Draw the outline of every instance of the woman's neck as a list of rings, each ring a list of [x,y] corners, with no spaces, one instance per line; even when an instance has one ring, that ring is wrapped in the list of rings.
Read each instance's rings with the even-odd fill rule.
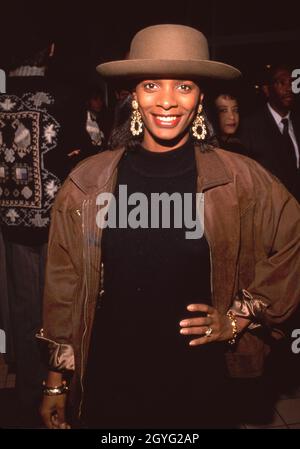
[[[142,142],[142,146],[146,149],[153,152],[164,152],[177,149],[178,148],[182,146],[187,142],[189,138],[189,134],[188,133],[175,139],[169,140],[156,139],[156,138],[147,132],[145,132],[144,138]]]

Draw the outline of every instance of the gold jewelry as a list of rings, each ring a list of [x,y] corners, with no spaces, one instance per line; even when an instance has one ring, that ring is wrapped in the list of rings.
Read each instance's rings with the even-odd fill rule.
[[[205,332],[205,336],[208,337],[210,337],[212,335],[213,331],[212,327],[209,327]]]
[[[232,327],[232,338],[228,340],[228,343],[232,345],[235,344],[238,333],[237,319],[234,313],[230,310],[229,310],[226,315],[227,315],[231,323]]]
[[[66,381],[62,381],[64,382],[62,384],[58,386],[52,387],[47,386],[45,380],[43,383],[43,394],[47,396],[53,396],[65,394],[69,389],[69,388],[67,385]]]
[[[131,123],[130,130],[133,136],[136,136],[142,133],[143,131],[143,124],[141,115],[138,109],[138,102],[135,100],[133,100],[132,103],[132,108]]]
[[[193,136],[198,140],[204,140],[206,136],[207,132],[204,116],[200,114],[202,113],[203,108],[201,103],[198,108],[197,114],[193,122],[192,131]]]

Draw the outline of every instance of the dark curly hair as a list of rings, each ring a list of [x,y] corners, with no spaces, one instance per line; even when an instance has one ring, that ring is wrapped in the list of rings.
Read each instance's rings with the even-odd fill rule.
[[[108,149],[113,150],[121,147],[125,147],[129,150],[133,150],[140,146],[143,139],[143,133],[137,136],[133,136],[130,130],[130,126],[132,109],[132,95],[130,94],[116,106],[115,118],[113,128],[108,143]],[[203,113],[207,130],[206,139],[199,141],[193,136],[190,127],[190,140],[196,145],[200,146],[201,151],[205,152],[218,145],[217,143],[212,125],[207,118],[205,112]]]

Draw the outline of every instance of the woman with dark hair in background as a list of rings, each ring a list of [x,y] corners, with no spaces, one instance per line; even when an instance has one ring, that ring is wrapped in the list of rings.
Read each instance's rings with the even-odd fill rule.
[[[299,299],[299,257],[300,215],[299,206],[278,181],[252,160],[213,147],[208,124],[203,114],[204,80],[232,79],[240,75],[239,71],[228,65],[209,60],[207,41],[202,33],[192,28],[179,25],[158,25],[141,30],[133,39],[128,59],[101,64],[98,68],[100,75],[132,80],[132,93],[125,105],[127,110],[110,139],[114,148],[91,158],[75,169],[60,192],[53,213],[44,300],[44,327],[39,336],[50,348],[50,370],[45,384],[41,413],[47,428],[67,428],[69,419],[64,412],[68,398],[72,414],[86,427],[107,428],[155,428],[232,427],[234,422],[233,390],[226,384],[226,372],[235,377],[261,376],[267,344],[263,333],[270,335],[295,309]],[[72,377],[70,386],[65,385],[68,377]]]
[[[219,89],[217,93],[213,97],[211,108],[212,117],[217,139],[219,143],[220,148],[230,151],[245,154],[245,150],[239,138],[238,133],[240,122],[240,107],[237,93],[234,90],[224,86],[223,89]]]

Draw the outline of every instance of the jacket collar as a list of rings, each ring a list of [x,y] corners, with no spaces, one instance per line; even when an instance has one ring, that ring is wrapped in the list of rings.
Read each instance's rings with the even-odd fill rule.
[[[92,157],[82,162],[70,175],[71,180],[85,193],[88,194],[93,192],[96,193],[101,190],[103,190],[109,181],[125,151],[125,147],[111,151],[106,151],[98,155]],[[201,191],[232,182],[232,178],[228,173],[223,162],[215,150],[210,150],[206,152],[202,152],[198,146],[195,146],[195,154],[198,176],[198,184]]]
[[[112,151],[108,150],[104,152],[86,159],[73,170],[70,175],[71,180],[86,194],[99,191],[103,189],[106,186],[114,172],[121,158],[125,151],[125,148],[121,148]]]
[[[206,152],[202,152],[198,146],[195,146],[195,156],[198,175],[198,180],[201,192],[214,187],[222,185],[227,184],[233,181],[232,177],[227,171],[223,162],[217,152],[215,148]]]

